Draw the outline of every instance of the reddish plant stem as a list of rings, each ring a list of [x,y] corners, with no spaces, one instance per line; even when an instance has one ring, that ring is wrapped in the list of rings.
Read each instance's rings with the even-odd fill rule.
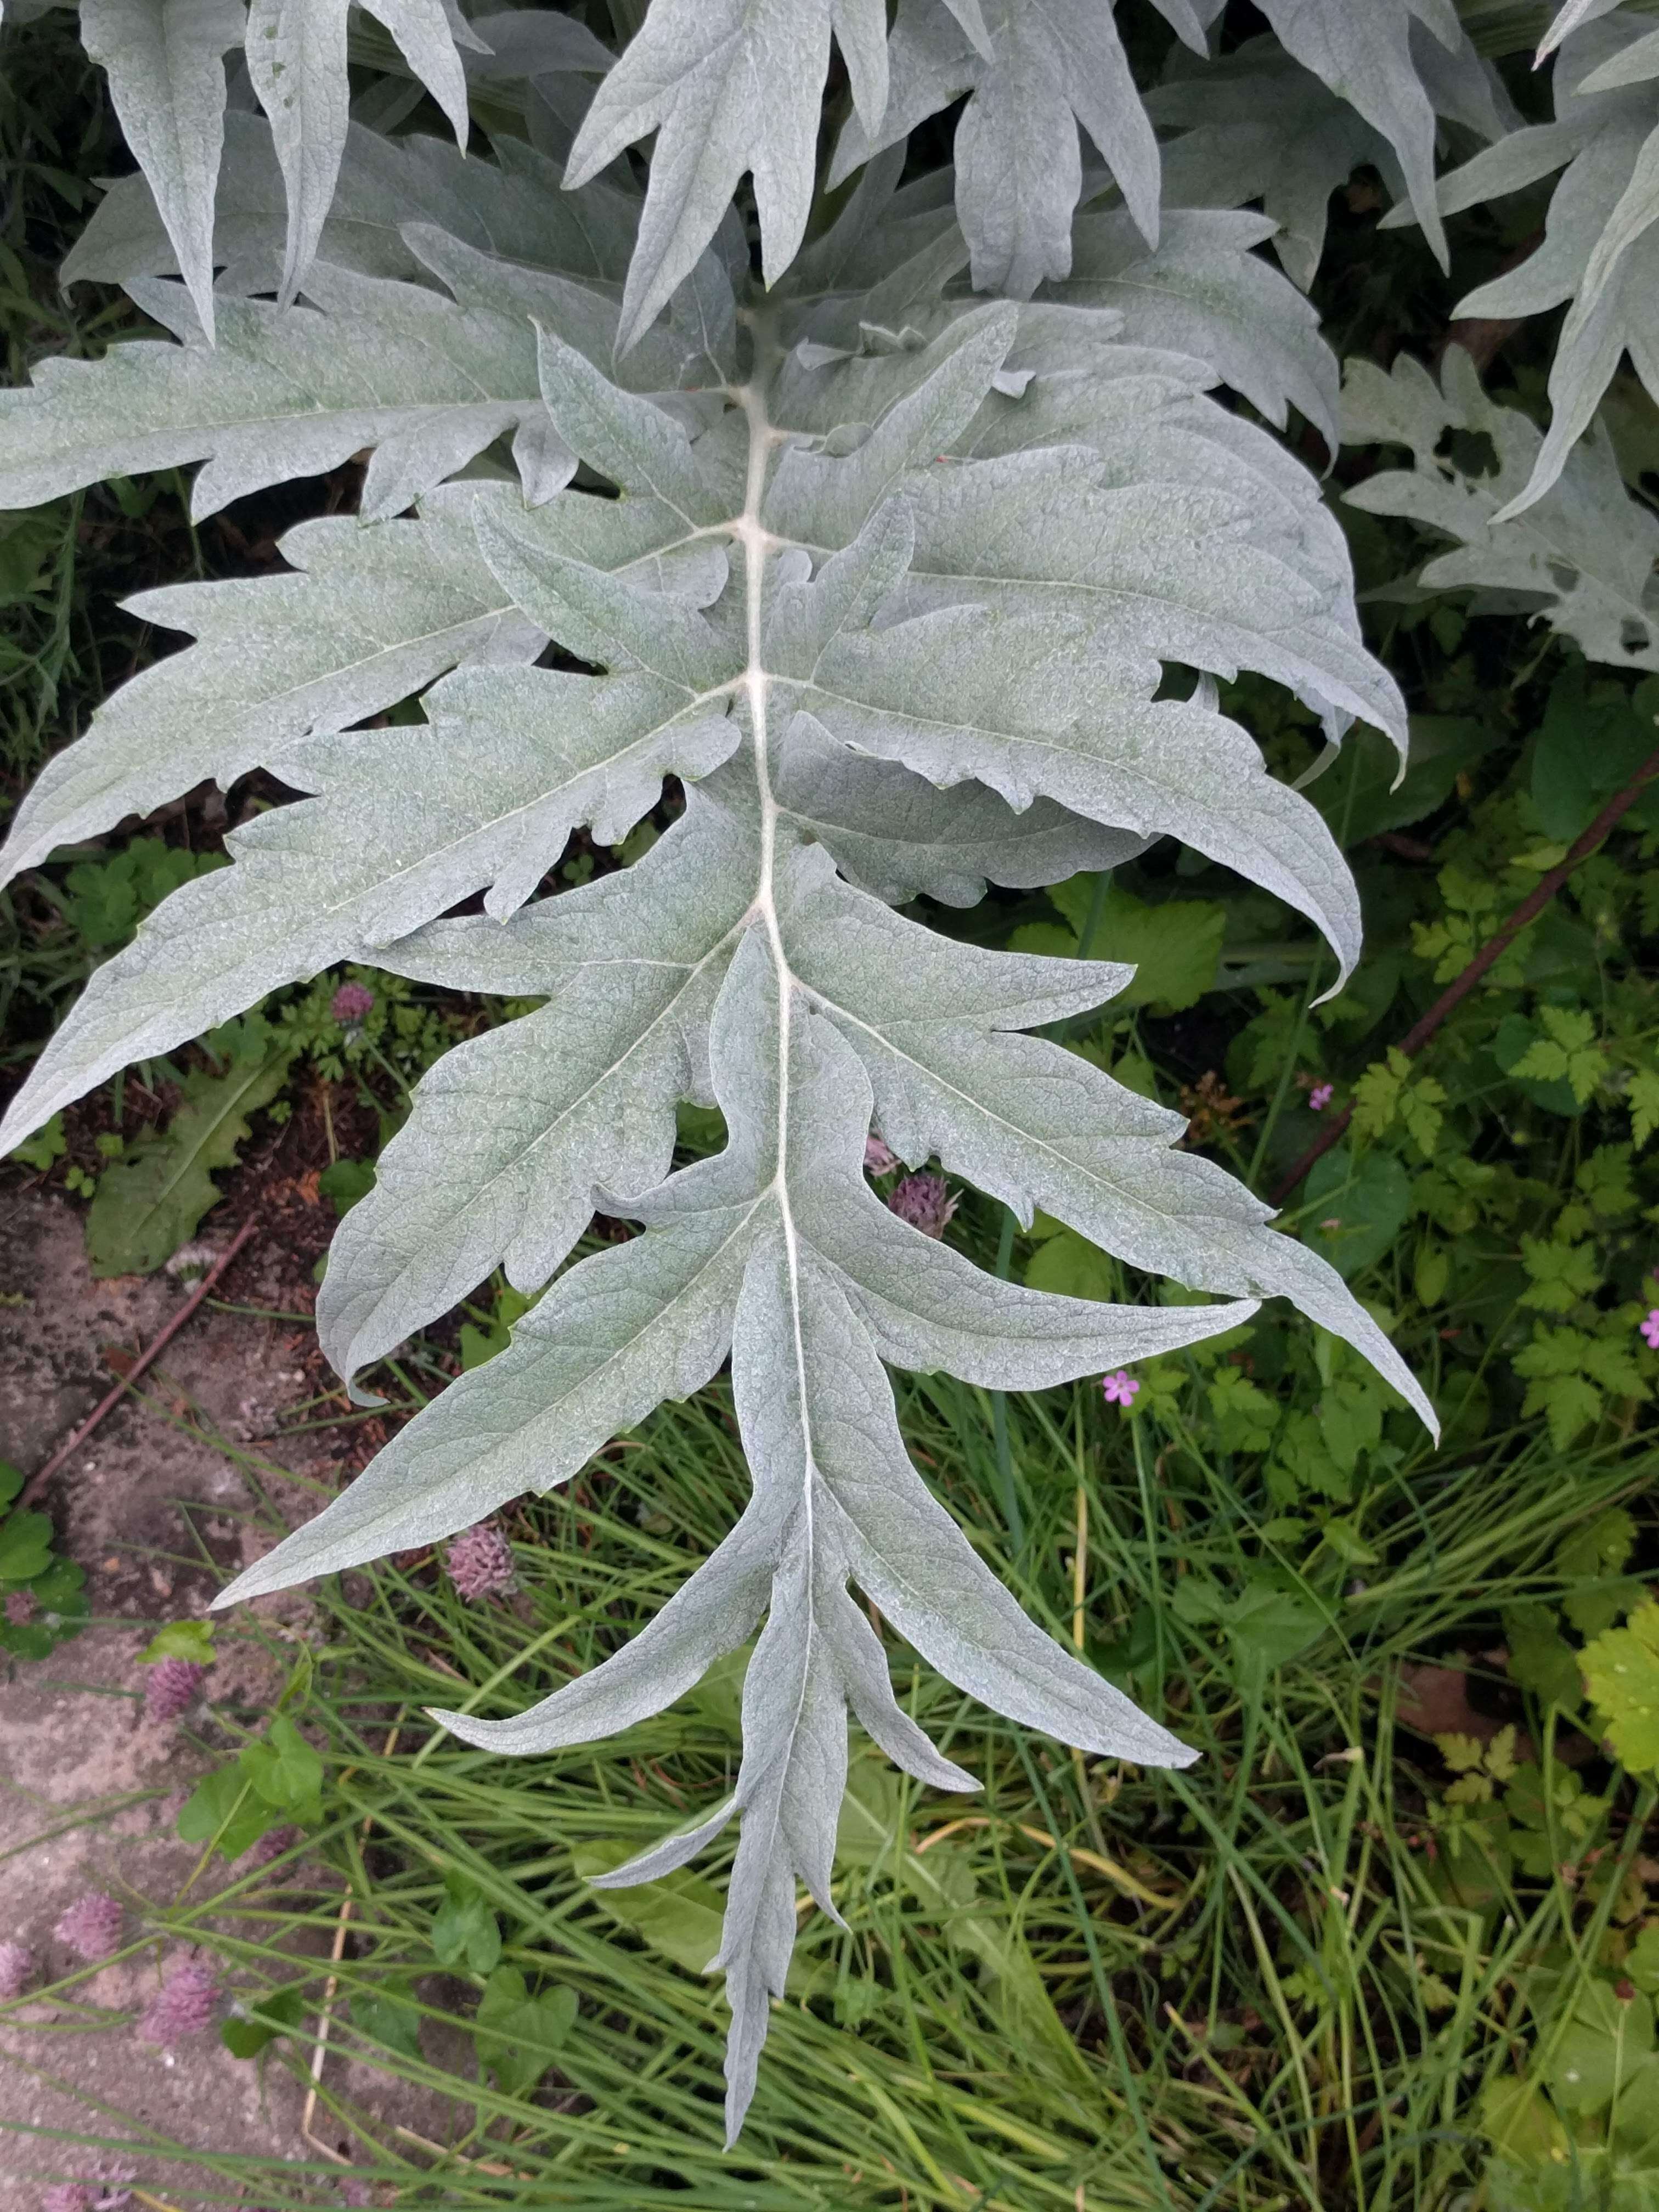
[[[1659,773],[1659,751],[1655,752],[1595,818],[1557,866],[1549,871],[1400,1042],[1397,1049],[1408,1058],[1414,1057],[1526,927],[1537,917],[1579,865],[1593,853]],[[1318,1139],[1298,1158],[1271,1194],[1270,1203],[1280,1206],[1316,1163],[1339,1142],[1352,1121],[1352,1103],[1333,1117]]]
[[[133,1383],[195,1313],[239,1254],[257,1232],[255,1222],[244,1223],[231,1243],[193,1291],[89,1415],[27,1481],[15,1503],[20,1510],[31,1504],[42,1492],[50,1480],[82,1444]]]

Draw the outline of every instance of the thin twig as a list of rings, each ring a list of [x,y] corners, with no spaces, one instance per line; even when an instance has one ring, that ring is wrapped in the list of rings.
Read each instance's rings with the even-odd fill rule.
[[[194,1313],[235,1258],[256,1233],[256,1223],[245,1222],[229,1245],[198,1285],[85,1420],[27,1482],[17,1501],[19,1509],[30,1504],[40,1495],[50,1480],[64,1466]]]
[[[1659,772],[1659,753],[1657,750],[1595,818],[1559,864],[1546,874],[1396,1047],[1408,1059],[1415,1056],[1523,929],[1536,918],[1580,864],[1595,850]],[[1352,1103],[1334,1117],[1316,1141],[1304,1152],[1272,1193],[1270,1203],[1279,1206],[1314,1166],[1343,1136],[1353,1115]]]

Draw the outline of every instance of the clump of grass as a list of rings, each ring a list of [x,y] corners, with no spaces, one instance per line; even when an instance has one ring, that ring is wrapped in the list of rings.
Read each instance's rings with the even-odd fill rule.
[[[316,2133],[413,2204],[884,2208],[1261,2208],[1451,2204],[1482,2171],[1481,2099],[1524,2060],[1541,1962],[1589,1984],[1599,1936],[1641,1850],[1641,1821],[1626,1804],[1595,1899],[1576,1879],[1454,1878],[1434,1842],[1443,1762],[1400,1718],[1404,1669],[1490,1650],[1506,1609],[1561,1592],[1560,1539],[1636,1487],[1638,1462],[1609,1448],[1563,1466],[1534,1432],[1500,1437],[1462,1466],[1422,1451],[1401,1467],[1368,1527],[1376,1564],[1362,1580],[1338,1559],[1297,1571],[1272,1534],[1276,1509],[1249,1472],[1164,1422],[1119,1416],[1085,1383],[1007,1408],[1025,1535],[1011,1559],[990,1407],[975,1393],[931,1380],[910,1386],[906,1431],[942,1495],[1036,1614],[1170,1718],[1204,1757],[1181,1776],[1089,1762],[993,1718],[895,1649],[900,1695],[985,1788],[976,1800],[933,1796],[860,1753],[836,1877],[845,1934],[809,1911],[748,2132],[734,2154],[720,2149],[720,1985],[694,1971],[715,1948],[722,1855],[641,1893],[597,1893],[581,1877],[708,1808],[732,1784],[738,1753],[736,1670],[722,1668],[649,1731],[520,1764],[468,1751],[424,1717],[432,1702],[507,1713],[593,1663],[649,1616],[731,1524],[746,1482],[723,1395],[665,1409],[560,1497],[511,1513],[517,1595],[464,1602],[434,1556],[398,1561],[319,1591],[322,1631],[289,1707],[322,1755],[321,1822],[270,1869],[200,1881],[149,1915],[148,1936],[208,1953],[249,2008],[278,1990],[282,2031],[260,2059],[308,2075],[324,2036]],[[502,1967],[550,2001],[539,2087],[473,2057],[474,2014]],[[380,2130],[352,2097],[345,2057],[364,2058],[438,2100],[428,2141]],[[285,2203],[330,2202],[337,2172],[320,2148],[313,2170],[284,2169]],[[206,2158],[203,2182],[255,2184],[248,2161]],[[486,1933],[477,1952],[453,1949],[458,1913]],[[580,2007],[576,2030],[557,2032],[560,1991]]]

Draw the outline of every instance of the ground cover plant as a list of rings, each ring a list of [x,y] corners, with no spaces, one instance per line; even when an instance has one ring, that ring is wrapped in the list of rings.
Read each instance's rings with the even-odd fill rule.
[[[942,2074],[982,2084],[989,2049],[930,2040],[954,2008],[1071,2087],[1018,2187],[1091,2202],[1616,2202],[1652,2185],[1642,1775],[1653,1766],[1644,1527],[1632,1510],[1659,1306],[1646,1151],[1658,1121],[1650,845],[1656,682],[1651,403],[1641,224],[1652,133],[1653,25],[1637,8],[1569,9],[1556,27],[1555,120],[1522,9],[546,13],[453,49],[488,149],[463,161],[422,133],[419,93],[358,54],[360,116],[348,133],[342,46],[249,66],[225,162],[168,168],[167,137],[131,118],[182,97],[82,16],[143,173],[111,189],[73,248],[68,274],[119,283],[171,343],[136,325],[94,366],[46,362],[8,398],[0,461],[45,546],[83,484],[202,461],[197,521],[291,476],[324,478],[266,574],[147,592],[135,611],[200,641],[154,661],[94,714],[19,805],[7,850],[28,901],[12,968],[31,1066],[5,1126],[33,1173],[88,1196],[88,1251],[107,1273],[169,1260],[216,1205],[260,1116],[321,1100],[333,1212],[318,1317],[339,1370],[391,1392],[380,1455],[231,1597],[452,1538],[448,1627],[501,1626],[434,1678],[428,1564],[379,1584],[382,1638],[343,1616],[295,1708],[204,1786],[186,1817],[206,1846],[304,1827],[364,1913],[387,1917],[363,2018],[420,2065],[418,1976],[474,1976],[482,2140],[520,2181],[622,2126],[616,2082],[690,2035],[684,1984],[656,1981],[618,2045],[569,2044],[625,1958],[719,1954],[729,2004],[727,2134],[747,2108],[769,2021],[929,2054],[876,2130],[875,2201],[1001,2202],[996,2121],[928,2102]],[[742,1755],[708,1750],[661,1796],[573,1748],[689,1697]],[[1444,1773],[1390,1761],[1401,1668],[1449,1651],[1492,1676],[1491,1708],[1418,1701]],[[366,1753],[355,1706],[445,1711],[471,1743],[536,1754],[534,1783],[433,1739],[412,1796],[392,1752]],[[578,1602],[553,1565],[576,1527],[675,1534]],[[539,1790],[562,1797],[556,1895],[500,1887]],[[330,1748],[404,1809],[385,1823],[414,1856],[370,1869],[344,1843],[387,1806],[325,1793]],[[228,842],[164,833],[203,779],[250,793]],[[862,2188],[843,2142],[772,2106],[775,2179],[808,2142]],[[250,2054],[298,2045],[303,1990],[262,2012]],[[592,2124],[553,2127],[529,2050],[556,2066]],[[975,1790],[933,1821],[845,1715],[927,1788]],[[690,1857],[731,1852],[723,1935]],[[1298,1851],[1256,1833],[1295,1774]],[[859,1950],[846,1869],[891,1918]],[[1553,357],[1523,317],[1577,288]],[[1446,222],[1565,171],[1543,205]],[[700,2088],[616,2189],[639,2196]],[[1139,1932],[1103,1945],[1085,1871]],[[1072,1948],[1025,1933],[1066,1887]],[[1334,1833],[1377,1863],[1321,1887]],[[191,64],[190,100],[222,75],[223,25]],[[114,1103],[96,1127],[74,1102],[94,1085]]]

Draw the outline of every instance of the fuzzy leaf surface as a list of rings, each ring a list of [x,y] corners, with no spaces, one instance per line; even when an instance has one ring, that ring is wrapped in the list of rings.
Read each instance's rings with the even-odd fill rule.
[[[1369,512],[1403,516],[1455,541],[1454,550],[1434,556],[1421,570],[1422,582],[1433,588],[1486,587],[1539,608],[1553,629],[1574,640],[1589,659],[1620,667],[1659,671],[1659,520],[1625,489],[1610,437],[1604,426],[1570,452],[1547,490],[1534,497],[1540,435],[1527,416],[1488,398],[1466,352],[1451,347],[1445,356],[1439,386],[1424,367],[1402,356],[1389,375],[1367,362],[1350,362],[1345,393],[1345,434],[1349,441],[1406,445],[1413,452],[1413,470],[1380,471],[1346,495],[1351,503]],[[1496,474],[1476,477],[1441,450],[1448,430],[1484,434],[1498,459]]]
[[[1583,15],[1560,46],[1553,64],[1554,122],[1514,131],[1441,180],[1437,204],[1446,215],[1514,192],[1563,170],[1551,199],[1543,243],[1518,267],[1468,294],[1455,311],[1462,317],[1520,319],[1570,302],[1549,374],[1552,422],[1524,483],[1511,489],[1504,514],[1507,520],[1542,498],[1560,477],[1626,353],[1655,400],[1659,400],[1659,42],[1644,19],[1620,12],[1602,16]]]
[[[210,343],[214,333],[213,287],[215,190],[223,141],[226,99],[224,54],[242,42],[246,16],[241,0],[86,0],[80,20],[88,55],[106,70],[112,98],[129,147],[141,167]]]
[[[832,28],[847,61],[860,109],[873,124],[888,104],[884,0],[654,0],[645,21],[595,95],[572,149],[570,182],[580,185],[634,141],[657,132],[650,181],[623,307],[619,342],[625,350],[646,329],[716,234],[741,174],[752,174],[769,279],[775,280],[793,261],[805,234],[811,198],[819,104],[829,66]]]
[[[1183,1747],[1030,1625],[908,1461],[885,1370],[946,1371],[984,1389],[1040,1389],[1196,1340],[1281,1294],[1356,1345],[1427,1413],[1395,1354],[1338,1278],[1213,1165],[1173,1148],[1181,1124],[1033,1031],[1091,1009],[1129,981],[1127,967],[950,945],[889,902],[1055,880],[1179,835],[1292,902],[1352,958],[1353,890],[1322,821],[1188,675],[1164,696],[1166,668],[1277,679],[1334,722],[1364,715],[1401,741],[1404,709],[1360,640],[1346,551],[1310,477],[1263,429],[1216,404],[1193,345],[1237,307],[1193,270],[1163,298],[1124,279],[1124,215],[1083,219],[1066,281],[1095,295],[975,303],[950,210],[896,200],[887,161],[788,279],[735,308],[726,264],[713,252],[620,367],[615,284],[530,268],[424,223],[398,234],[441,283],[313,270],[320,308],[222,300],[220,356],[239,313],[278,345],[300,329],[341,417],[382,398],[402,327],[419,328],[428,419],[476,406],[477,376],[569,460],[560,483],[459,484],[398,515],[460,446],[443,425],[383,427],[366,523],[300,542],[341,586],[337,616],[308,573],[187,603],[204,660],[246,629],[262,641],[208,773],[265,753],[302,797],[233,833],[234,866],[184,887],[95,975],[17,1097],[0,1148],[133,1057],[162,1051],[285,983],[354,957],[457,988],[543,998],[540,1011],[464,1047],[428,1076],[373,1192],[347,1218],[322,1300],[330,1349],[348,1370],[374,1361],[501,1264],[526,1291],[551,1282],[503,1351],[436,1397],[337,1501],[234,1586],[241,1596],[451,1534],[519,1493],[556,1488],[665,1399],[700,1389],[728,1358],[754,1493],[732,1534],[632,1642],[530,1715],[455,1723],[498,1748],[535,1752],[645,1720],[765,1623],[747,1682],[737,1863],[720,1956],[732,2008],[729,2123],[739,2124],[793,1937],[798,1886],[826,1904],[848,1714],[930,1785],[963,1783],[896,1706],[880,1648],[849,1584],[964,1691],[1088,1751],[1181,1764]],[[884,1206],[862,1173],[872,1121],[907,1160],[937,1157],[1028,1217],[1036,1205],[1129,1259],[1244,1304],[1097,1304],[1001,1282]],[[149,349],[148,422],[117,419],[121,368],[96,365],[87,422],[58,432],[76,465],[131,467],[160,419],[185,436],[208,356],[191,344]],[[536,896],[574,827],[615,846],[674,776],[686,789],[681,817],[640,861],[571,892]],[[671,1173],[676,1102],[718,1104],[727,1149]],[[1264,220],[1223,210],[1184,234],[1242,264]],[[354,728],[391,684],[428,684],[422,721]],[[596,1207],[641,1233],[566,1265]],[[18,477],[43,414],[27,394],[0,434]],[[117,803],[122,746],[94,750],[86,807]],[[197,678],[151,672],[152,729]],[[1260,262],[1263,295],[1305,333],[1305,304]],[[353,329],[347,291],[391,333],[382,358]],[[44,839],[83,802],[69,797],[27,826]],[[544,637],[583,668],[525,665]],[[444,381],[461,345],[475,397]],[[147,738],[131,774],[166,773]]]

